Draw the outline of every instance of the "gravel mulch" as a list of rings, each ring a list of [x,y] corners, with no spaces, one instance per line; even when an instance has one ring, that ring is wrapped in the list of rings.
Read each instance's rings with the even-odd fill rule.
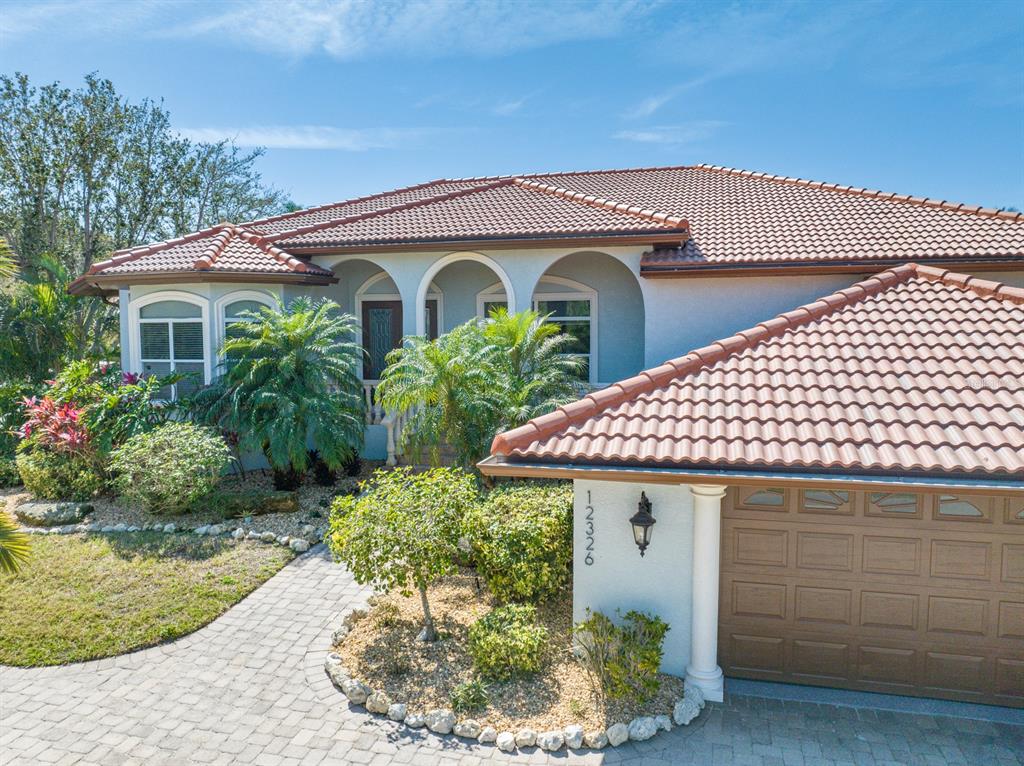
[[[436,708],[452,708],[451,694],[457,685],[475,678],[468,649],[468,627],[496,604],[470,570],[465,570],[434,585],[427,594],[442,639],[430,645],[415,640],[423,622],[418,592],[406,597],[396,592],[375,598],[369,614],[355,623],[351,631],[335,649],[354,676],[376,690],[385,691],[391,700],[408,702],[410,712],[425,713]],[[548,668],[532,677],[487,684],[489,703],[484,710],[461,713],[499,731],[531,728],[540,731],[558,729],[576,722],[587,730],[603,729],[616,722],[627,722],[641,715],[672,714],[675,701],[683,695],[683,681],[677,677],[661,674],[661,687],[655,698],[644,705],[612,700],[602,709],[595,703],[585,672],[572,655],[571,589],[538,608],[538,619],[549,629],[551,652]]]
[[[312,542],[321,539],[326,529],[331,503],[346,481],[352,481],[346,477],[338,478],[337,486],[325,487],[315,484],[310,475],[298,491],[299,511],[292,513],[275,513],[256,515],[242,519],[225,519],[218,509],[212,507],[175,515],[158,515],[147,512],[114,496],[103,496],[90,501],[94,509],[85,522],[113,526],[119,524],[130,526],[144,527],[158,522],[173,523],[180,529],[191,529],[210,524],[221,524],[230,527],[241,526],[245,529],[303,538]],[[218,485],[218,489],[228,491],[249,489],[274,490],[270,471],[247,471],[246,477],[236,476],[227,477]],[[34,498],[22,487],[0,491],[0,505],[6,498],[7,508],[11,513],[20,504]],[[376,461],[363,461],[361,473],[355,480],[362,481],[383,464]]]

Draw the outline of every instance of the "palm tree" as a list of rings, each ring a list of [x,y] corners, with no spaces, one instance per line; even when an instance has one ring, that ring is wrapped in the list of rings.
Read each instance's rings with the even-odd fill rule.
[[[18,571],[22,563],[28,559],[30,546],[27,536],[19,530],[18,526],[13,517],[5,511],[0,511],[0,573],[14,574]]]
[[[547,317],[529,309],[510,315],[505,308],[499,308],[492,312],[484,327],[484,336],[490,346],[490,357],[501,372],[501,381],[505,390],[504,402],[502,408],[502,429],[514,428],[533,418],[577,399],[581,373],[586,368],[580,358],[567,355],[566,351],[574,341],[573,337],[562,332],[558,325],[547,322]]]
[[[470,467],[487,455],[492,438],[499,431],[516,426],[575,398],[581,361],[563,355],[573,339],[536,312],[526,311],[511,315],[499,308],[484,324],[474,319],[433,341],[418,337],[406,337],[405,346],[390,353],[377,390],[385,410],[411,413],[403,434],[403,446],[418,459],[425,449],[436,466],[444,443],[451,447],[459,464]]]
[[[197,396],[195,406],[203,420],[240,435],[242,450],[261,450],[274,471],[276,487],[284,490],[296,487],[309,466],[309,440],[327,466],[336,470],[359,451],[364,435],[364,398],[357,367],[363,353],[360,345],[354,341],[357,327],[355,319],[329,300],[317,302],[300,297],[287,306],[263,307],[257,312],[244,312],[244,320],[230,326],[231,334],[222,347],[226,370],[219,382]]]

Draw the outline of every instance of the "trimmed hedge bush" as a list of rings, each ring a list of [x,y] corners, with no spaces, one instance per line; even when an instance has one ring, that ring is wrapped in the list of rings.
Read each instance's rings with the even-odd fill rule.
[[[547,657],[547,645],[549,634],[547,628],[537,623],[536,610],[532,605],[512,604],[495,609],[474,623],[469,630],[469,649],[475,669],[481,677],[491,680],[506,680],[520,675],[538,672],[545,664]]]
[[[105,486],[105,479],[95,459],[87,453],[58,453],[39,448],[32,448],[19,452],[16,458],[17,471],[26,489],[41,500],[62,500],[83,501],[91,499],[102,492]]]
[[[558,593],[569,579],[572,556],[572,486],[567,483],[552,483],[524,482],[498,486],[466,517],[465,534],[470,543],[477,570],[495,597],[502,603],[524,602],[538,603]]]
[[[111,468],[117,474],[115,485],[124,496],[138,503],[148,511],[156,513],[173,513],[183,511],[214,489],[230,460],[230,452],[223,438],[206,428],[187,422],[168,422],[149,432],[136,435],[112,453]]]

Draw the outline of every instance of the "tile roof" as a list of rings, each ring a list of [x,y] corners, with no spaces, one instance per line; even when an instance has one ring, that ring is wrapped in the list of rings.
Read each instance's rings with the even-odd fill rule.
[[[1024,263],[1024,215],[706,165],[570,172],[440,180],[254,221],[234,227],[284,251],[314,252],[318,249],[403,246],[448,242],[510,240],[535,241],[638,238],[652,248],[641,259],[641,273],[648,276],[780,267],[840,268],[875,263],[877,268],[909,261],[1000,264],[1006,262]],[[113,274],[191,270],[189,259],[194,243],[227,224],[172,241],[118,252],[98,270]],[[269,274],[280,272],[280,259],[237,244],[221,264],[246,261]]]
[[[598,392],[495,438],[491,452],[513,462],[762,470],[1005,476],[1024,476],[1024,290],[914,263],[880,273],[855,285]]]
[[[300,274],[314,276],[333,277],[332,272],[281,250],[265,237],[256,232],[231,224],[221,224],[180,238],[117,252],[108,260],[94,264],[87,272],[87,276],[175,272],[233,272],[279,274]]]

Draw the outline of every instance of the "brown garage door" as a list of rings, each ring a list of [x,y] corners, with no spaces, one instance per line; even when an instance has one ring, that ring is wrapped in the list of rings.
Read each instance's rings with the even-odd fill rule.
[[[854,492],[811,489],[729,488],[723,514],[719,652],[722,669],[729,676],[1012,705],[1024,708],[1024,499],[967,495]]]

